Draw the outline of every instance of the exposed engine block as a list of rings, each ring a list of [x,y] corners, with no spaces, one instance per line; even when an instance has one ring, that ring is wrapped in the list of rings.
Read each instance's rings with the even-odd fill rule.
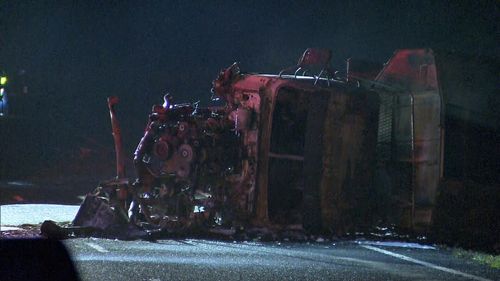
[[[222,224],[225,220],[245,219],[244,210],[248,210],[252,200],[251,188],[243,178],[248,174],[253,161],[247,154],[242,136],[245,133],[240,121],[245,119],[245,129],[250,124],[250,111],[241,109],[231,110],[227,108],[199,108],[190,104],[171,105],[171,95],[166,95],[164,105],[154,105],[145,133],[134,154],[134,162],[138,178],[135,184],[141,211],[149,222],[157,224],[163,220],[167,221],[191,218],[198,216],[210,224]]]

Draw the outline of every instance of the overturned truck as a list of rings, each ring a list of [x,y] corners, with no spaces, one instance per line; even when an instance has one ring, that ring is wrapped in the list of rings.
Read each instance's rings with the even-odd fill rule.
[[[73,223],[75,227],[91,228],[105,231],[119,225],[132,225],[147,229],[158,229],[170,232],[188,232],[195,229],[242,229],[246,227],[265,227],[301,229],[309,233],[328,233],[340,235],[369,227],[380,221],[390,221],[411,229],[428,227],[431,223],[439,184],[443,175],[444,114],[434,55],[430,49],[398,50],[385,66],[348,59],[346,71],[334,71],[330,65],[331,51],[322,49],[307,49],[296,65],[285,69],[276,75],[243,73],[236,63],[221,72],[213,84],[213,98],[223,101],[224,106],[200,107],[196,104],[174,104],[171,95],[165,95],[163,105],[154,105],[145,132],[133,156],[137,178],[131,182],[125,176],[120,131],[115,110],[117,98],[108,99],[117,156],[117,178],[101,183],[84,201]]]

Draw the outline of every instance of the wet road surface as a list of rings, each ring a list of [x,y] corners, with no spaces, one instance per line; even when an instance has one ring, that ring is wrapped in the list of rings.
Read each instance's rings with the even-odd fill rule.
[[[208,240],[185,239],[179,240],[160,240],[155,242],[139,241],[123,241],[91,238],[66,240],[65,243],[73,257],[82,280],[147,280],[151,281],[170,280],[337,280],[494,280],[500,280],[500,270],[496,270],[472,261],[453,256],[450,250],[399,244],[394,245],[375,243],[364,241],[312,243],[246,242],[224,242]]]

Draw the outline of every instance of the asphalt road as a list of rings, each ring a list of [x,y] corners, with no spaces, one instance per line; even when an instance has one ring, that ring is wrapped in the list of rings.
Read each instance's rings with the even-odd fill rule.
[[[324,280],[491,280],[500,280],[500,270],[495,270],[470,260],[453,256],[450,250],[427,247],[411,248],[411,244],[398,243],[394,244],[381,244],[363,241],[311,243],[245,242],[222,242],[218,241],[185,239],[181,240],[161,240],[156,242],[138,241],[126,241],[89,238],[65,240],[65,244],[73,257],[82,280],[146,280],[150,281],[179,280]]]

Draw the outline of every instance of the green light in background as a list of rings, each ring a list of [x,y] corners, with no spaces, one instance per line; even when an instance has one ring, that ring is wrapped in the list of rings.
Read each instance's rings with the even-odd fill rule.
[[[7,77],[5,76],[1,76],[0,79],[0,85],[5,85],[7,82]]]

